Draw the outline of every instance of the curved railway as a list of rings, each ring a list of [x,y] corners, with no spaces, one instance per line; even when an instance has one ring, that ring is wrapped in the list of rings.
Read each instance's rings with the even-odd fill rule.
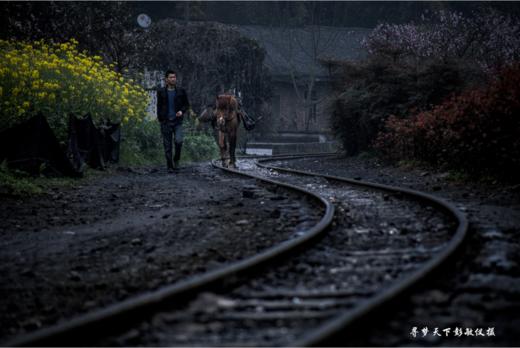
[[[38,331],[11,341],[6,345],[83,345],[252,346],[305,346],[323,343],[333,335],[406,290],[440,266],[461,244],[467,228],[466,218],[451,205],[439,199],[417,191],[268,166],[265,162],[287,160],[303,156],[281,156],[274,158],[257,160],[245,158],[239,161],[240,170],[222,169],[238,175],[246,175],[278,187],[309,195],[322,206],[323,214],[318,224],[296,233],[296,237],[246,260],[240,261],[218,270],[148,293],[56,326]]]

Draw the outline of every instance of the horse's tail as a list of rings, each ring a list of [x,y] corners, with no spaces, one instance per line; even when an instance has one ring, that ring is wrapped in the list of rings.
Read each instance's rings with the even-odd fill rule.
[[[206,108],[200,115],[198,118],[199,121],[206,122],[212,121],[215,117],[215,116],[212,109],[210,108]]]

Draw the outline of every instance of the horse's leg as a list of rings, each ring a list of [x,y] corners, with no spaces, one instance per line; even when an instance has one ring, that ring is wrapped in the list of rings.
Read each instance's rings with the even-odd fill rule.
[[[225,151],[226,163],[226,167],[229,167],[230,165],[230,135],[229,133],[225,133]]]
[[[226,140],[225,133],[221,131],[219,131],[218,134],[218,143],[220,151],[222,166],[227,167],[226,158]]]
[[[231,167],[236,168],[237,168],[236,163],[236,158],[235,154],[237,138],[237,127],[236,127],[230,131],[229,138],[229,145],[230,159],[230,163]]]

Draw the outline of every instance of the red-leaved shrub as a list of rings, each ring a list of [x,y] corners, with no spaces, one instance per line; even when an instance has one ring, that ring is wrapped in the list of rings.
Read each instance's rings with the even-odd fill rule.
[[[471,90],[450,98],[430,111],[422,112],[407,118],[389,117],[385,124],[385,130],[379,134],[375,142],[375,147],[388,158],[396,160],[404,159],[425,161],[448,168],[467,170],[473,172],[493,172],[515,178],[520,178],[520,64],[516,64],[501,71],[486,88]]]

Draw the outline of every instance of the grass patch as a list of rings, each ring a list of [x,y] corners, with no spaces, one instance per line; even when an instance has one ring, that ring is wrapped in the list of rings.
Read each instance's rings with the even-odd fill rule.
[[[408,160],[401,160],[397,162],[397,166],[402,169],[408,170],[417,169],[430,169],[433,167],[432,166],[425,162],[417,160],[410,160],[406,159]]]
[[[18,171],[12,171],[7,169],[2,165],[0,168],[0,196],[3,195],[20,197],[21,196],[28,196],[40,194],[44,192],[41,186],[35,184],[33,179],[29,177],[26,173]]]
[[[463,170],[450,170],[448,173],[447,180],[452,182],[464,184],[469,183],[484,185],[484,186],[501,185],[518,184],[518,180],[514,178],[506,177],[497,174],[493,172],[480,173],[478,172],[476,173]]]
[[[47,193],[50,189],[59,188],[71,188],[80,185],[107,175],[111,174],[110,170],[102,171],[87,168],[82,178],[60,177],[56,177],[34,176],[26,172],[7,168],[5,162],[0,165],[0,196],[23,197],[29,197]]]
[[[473,181],[477,178],[473,177],[468,173],[464,171],[458,170],[451,170],[449,171],[448,171],[446,179],[451,182],[459,183],[463,183]]]
[[[363,159],[369,160],[370,159],[379,159],[378,153],[372,150],[365,150],[367,151],[362,151],[358,156],[358,158]]]

